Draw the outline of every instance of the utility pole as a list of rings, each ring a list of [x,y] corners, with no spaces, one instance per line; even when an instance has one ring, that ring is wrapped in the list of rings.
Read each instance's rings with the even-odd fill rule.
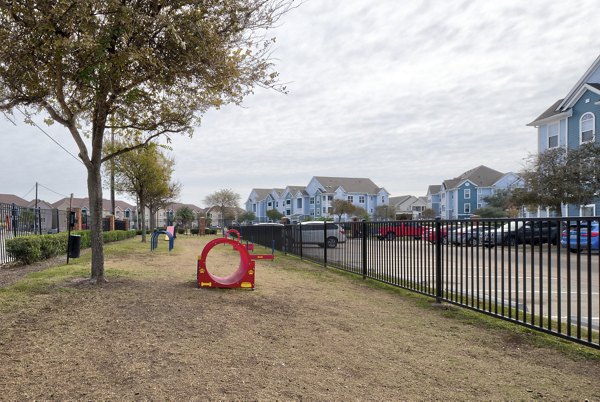
[[[35,200],[34,219],[34,233],[35,235],[38,231],[37,229],[38,217],[38,183],[36,180],[35,189]],[[41,233],[41,227],[40,229],[40,235]]]

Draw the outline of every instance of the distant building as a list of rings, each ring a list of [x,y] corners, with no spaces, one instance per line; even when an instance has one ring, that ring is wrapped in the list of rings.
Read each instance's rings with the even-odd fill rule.
[[[442,184],[439,192],[440,212],[439,216],[443,219],[463,219],[470,218],[476,210],[487,205],[486,198],[495,194],[498,190],[514,188],[523,186],[523,179],[519,176],[512,172],[504,173],[497,171],[486,166],[481,165],[473,169],[469,170],[454,178],[445,180]],[[431,186],[428,192],[428,202],[427,206],[435,210],[433,203],[434,195],[437,200],[437,195],[433,193],[436,189]]]
[[[364,209],[369,215],[373,216],[378,206],[389,205],[389,194],[383,187],[379,187],[368,178],[358,178],[314,176],[306,186],[288,186],[284,189],[277,188],[269,189],[253,189],[250,194],[245,204],[246,211],[253,212],[259,222],[268,222],[267,211],[273,209],[277,210],[292,222],[297,222],[309,219],[330,218],[334,217],[332,206],[332,201],[336,199],[347,200],[356,206]]]

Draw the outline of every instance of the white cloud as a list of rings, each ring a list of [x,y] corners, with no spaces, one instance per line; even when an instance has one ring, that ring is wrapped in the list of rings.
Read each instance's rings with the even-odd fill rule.
[[[273,57],[282,82],[288,83],[289,95],[261,89],[245,100],[243,107],[229,106],[207,113],[192,139],[174,137],[175,176],[183,185],[182,202],[201,204],[205,196],[222,188],[232,188],[245,200],[251,189],[305,185],[315,175],[368,177],[395,195],[407,194],[424,195],[429,184],[438,184],[482,163],[500,171],[519,171],[523,158],[536,149],[535,129],[524,126],[570,90],[600,52],[600,25],[594,23],[591,11],[597,5],[595,1],[471,1],[455,2],[419,1],[309,0],[283,18],[279,27],[271,33],[278,38]],[[33,128],[20,125],[17,136],[10,122],[1,122],[0,129],[4,161],[13,174],[0,178],[0,191],[21,195],[37,180],[61,192],[85,196],[85,169]],[[61,142],[77,153],[72,140],[65,134],[60,134]],[[60,129],[52,127],[58,137]]]

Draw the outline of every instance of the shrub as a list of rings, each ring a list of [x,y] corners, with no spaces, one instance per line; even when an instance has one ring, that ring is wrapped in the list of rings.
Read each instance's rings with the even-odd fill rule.
[[[19,262],[25,264],[30,264],[41,260],[50,258],[67,252],[68,237],[68,233],[64,232],[58,234],[36,235],[13,238],[6,241],[6,249],[9,254]],[[103,232],[103,241],[106,243],[121,240],[137,236],[135,230],[119,231]],[[91,247],[91,240],[90,233],[87,229],[86,231],[73,231],[70,235],[77,235],[81,236],[81,248],[87,248]]]
[[[67,248],[68,236],[64,233],[59,234],[51,235],[44,235],[40,236],[41,259],[47,259],[54,256],[64,253]]]
[[[35,262],[41,260],[41,243],[40,236],[29,236],[25,237],[21,237],[10,239],[6,241],[6,251],[19,262],[26,264],[30,264]]]
[[[191,230],[191,234],[194,235],[198,235],[199,233],[199,229],[197,228],[192,228]]]
[[[186,230],[185,228],[177,228],[177,234],[185,234]]]

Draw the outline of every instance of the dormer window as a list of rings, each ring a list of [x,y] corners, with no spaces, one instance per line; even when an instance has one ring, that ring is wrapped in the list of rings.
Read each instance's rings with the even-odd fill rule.
[[[588,112],[583,115],[580,120],[580,143],[593,142],[595,139],[595,117],[593,113]]]

